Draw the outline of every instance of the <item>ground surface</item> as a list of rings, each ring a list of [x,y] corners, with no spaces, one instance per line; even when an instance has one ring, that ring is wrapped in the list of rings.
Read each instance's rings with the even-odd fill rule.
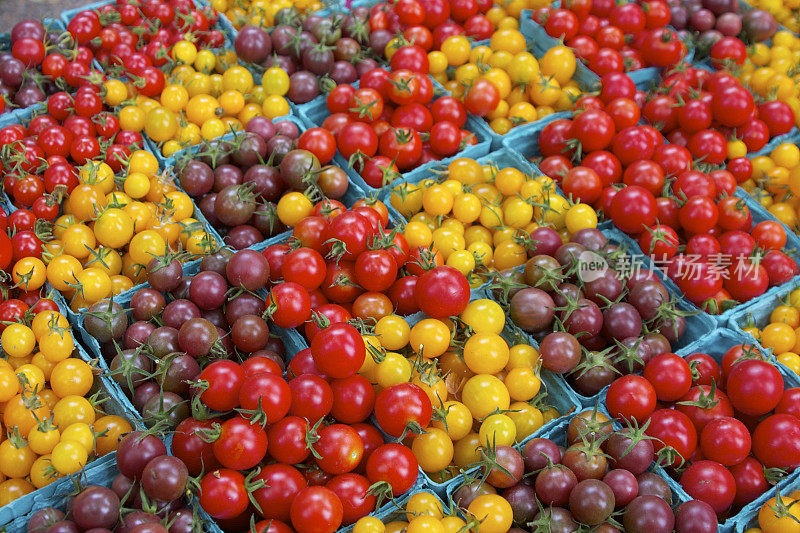
[[[23,19],[30,18],[40,19],[45,17],[52,18],[58,18],[60,14],[63,10],[76,8],[90,3],[90,0],[0,0],[0,33],[6,33],[12,28],[14,24]]]

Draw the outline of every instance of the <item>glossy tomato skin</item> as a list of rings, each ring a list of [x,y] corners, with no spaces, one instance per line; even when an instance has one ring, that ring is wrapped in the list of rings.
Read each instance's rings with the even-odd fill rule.
[[[254,480],[264,480],[265,486],[253,492],[253,497],[262,510],[262,516],[267,519],[275,519],[284,522],[290,521],[290,507],[295,496],[308,485],[301,472],[292,466],[276,463],[264,466]]]
[[[606,400],[609,411],[612,417],[627,420],[633,419],[641,423],[651,415],[656,405],[656,392],[650,382],[643,377],[636,375],[627,375],[615,380],[608,389]]]
[[[656,451],[670,445],[680,457],[675,457],[673,461],[666,460],[665,466],[675,466],[690,458],[696,449],[698,440],[697,431],[688,416],[679,411],[668,409],[661,409],[652,413],[650,417],[650,424],[646,430],[646,434],[659,440],[653,441]]]
[[[680,481],[681,485],[690,496],[710,504],[716,513],[720,514],[727,510],[733,502],[735,495],[735,481],[732,474],[720,464],[714,461],[704,460],[693,463],[682,475]]]
[[[222,423],[220,435],[212,446],[214,454],[224,467],[241,471],[248,470],[256,466],[265,456],[267,452],[268,442],[267,434],[260,425],[254,424],[240,416],[236,416]]]
[[[712,420],[704,428],[700,436],[700,448],[704,457],[718,462],[724,466],[732,466],[741,462],[749,455],[751,447],[751,438],[749,430],[741,421],[731,417],[724,417]]]
[[[326,472],[335,475],[343,474],[354,470],[363,458],[364,446],[360,436],[353,428],[344,424],[333,424],[322,429],[318,434],[319,440],[313,445],[319,457],[315,458],[318,466]]]
[[[470,290],[468,282],[463,274],[454,268],[446,266],[438,266],[424,273],[417,281],[414,290],[414,298],[419,309],[431,318],[443,319],[452,316],[458,316],[466,307],[469,301]]]
[[[644,226],[651,226],[654,222],[657,214],[655,197],[645,188],[635,185],[631,185],[620,190],[614,197],[611,203],[611,218],[616,226],[627,233],[635,234],[640,232]]]
[[[751,456],[746,458],[741,462],[730,467],[729,470],[734,477],[736,489],[736,494],[733,505],[737,507],[741,507],[756,499],[769,489],[770,486],[764,474],[764,468],[758,460]]]
[[[418,386],[411,383],[402,383],[385,388],[377,395],[375,403],[375,415],[381,429],[391,436],[400,437],[407,428],[409,423],[413,422],[423,429],[430,424],[432,413],[432,406],[429,396]]]
[[[663,353],[655,356],[646,363],[643,376],[653,385],[658,400],[666,402],[678,400],[688,392],[692,385],[692,371],[687,361],[673,353]]]
[[[331,387],[333,394],[333,405],[330,413],[336,420],[348,424],[354,424],[366,420],[373,411],[376,397],[374,389],[368,379],[360,375],[355,375],[346,378],[331,380]]]
[[[200,436],[199,432],[211,430],[215,419],[203,420],[197,420],[189,417],[177,426],[173,435],[172,448],[172,454],[183,461],[187,468],[190,475],[197,476],[202,472],[217,469],[220,465],[213,452],[212,443],[205,442]]]
[[[311,342],[312,355],[318,369],[332,378],[346,378],[354,375],[363,365],[366,354],[364,342],[358,330],[346,323],[332,324],[315,335]]]
[[[753,416],[760,416],[773,410],[778,404],[783,396],[784,386],[784,381],[776,367],[769,362],[753,359],[737,362],[732,368],[726,382],[726,391],[734,408],[742,413]]]
[[[791,388],[785,389],[780,402],[775,408],[775,414],[790,414],[800,419],[800,388],[795,387]]]
[[[368,493],[370,485],[369,480],[365,477],[361,475],[353,473],[349,473],[334,477],[326,483],[326,487],[334,492],[341,501],[343,508],[343,518],[342,523],[345,525],[353,524],[360,518],[374,511],[377,501],[374,495]]]
[[[407,492],[414,484],[418,476],[418,463],[412,451],[408,448],[398,443],[390,443],[379,446],[370,456],[366,466],[367,477],[372,484],[381,481],[389,482],[395,497]]]
[[[270,424],[276,422],[284,417],[289,410],[291,401],[291,390],[282,376],[265,372],[252,375],[245,378],[239,393],[239,403],[243,409],[256,412],[259,408],[263,411],[266,422]]]
[[[270,426],[268,433],[268,452],[271,458],[283,464],[292,465],[301,463],[309,457],[310,453],[306,441],[306,435],[309,426],[308,421],[297,416],[288,416]]]
[[[290,282],[284,282],[274,287],[271,291],[269,296],[270,308],[274,307],[271,317],[272,321],[279,326],[286,329],[297,327],[304,323],[311,316],[311,309],[310,298],[306,289],[298,283]]]
[[[342,505],[335,493],[327,488],[318,486],[303,489],[295,498],[291,505],[290,511],[292,526],[299,533],[334,533],[342,523],[343,515]]]
[[[676,409],[687,416],[693,425],[698,431],[702,431],[705,426],[712,420],[717,418],[734,416],[733,408],[727,396],[724,392],[715,387],[714,394],[711,396],[711,386],[707,385],[696,385],[676,404]],[[706,398],[706,406],[702,407],[697,405],[687,404],[687,402],[697,402],[702,398]]]
[[[756,458],[767,468],[774,468],[793,469],[800,465],[800,420],[790,415],[784,414],[776,414],[768,417],[759,423],[752,435],[753,451]]]
[[[203,509],[211,516],[218,519],[228,519],[236,517],[244,513],[250,503],[245,486],[245,477],[239,472],[228,469],[219,469],[207,473],[200,482],[200,489],[199,502]]]
[[[203,370],[199,376],[197,381],[206,382],[209,386],[199,394],[201,401],[212,410],[219,411],[228,411],[238,406],[239,402],[239,393],[244,380],[244,372],[238,364],[232,361],[224,360],[213,362]]]
[[[333,402],[333,394],[327,381],[319,376],[308,374],[304,374],[293,379],[288,383],[292,393],[292,401],[289,414],[307,419],[312,424],[327,415],[331,410]]]

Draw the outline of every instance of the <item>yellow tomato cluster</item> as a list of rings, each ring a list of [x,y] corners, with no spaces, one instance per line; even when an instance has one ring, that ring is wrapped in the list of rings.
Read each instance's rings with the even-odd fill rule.
[[[558,414],[552,409],[535,407],[533,402],[541,390],[538,351],[529,345],[509,343],[501,334],[505,326],[505,314],[500,305],[488,298],[471,301],[459,318],[459,324],[426,317],[412,326],[403,318],[396,315],[387,315],[377,321],[373,336],[365,336],[369,354],[359,372],[380,389],[409,381],[419,386],[429,397],[437,413],[431,426],[413,439],[411,447],[422,469],[436,478],[447,479],[481,459],[481,449],[520,442]]]
[[[502,270],[522,265],[527,259],[526,240],[531,232],[540,226],[550,226],[559,231],[565,243],[571,234],[581,229],[597,227],[597,217],[593,208],[585,204],[572,204],[557,192],[553,180],[544,176],[529,176],[514,167],[500,168],[490,164],[482,165],[470,158],[460,158],[450,163],[443,182],[428,178],[416,184],[404,183],[393,186],[390,203],[409,221],[404,230],[404,236],[412,248],[433,246],[441,253],[446,264],[457,269],[467,276],[473,286],[478,286],[485,281],[484,276],[489,269]]]
[[[162,256],[169,251],[185,250],[194,255],[207,254],[216,244],[201,222],[193,218],[194,206],[189,196],[180,190],[168,179],[158,174],[158,163],[152,154],[142,149],[132,153],[122,184],[118,186],[112,169],[106,163],[90,162],[79,169],[79,183],[63,204],[63,214],[52,223],[52,238],[45,243],[44,260],[24,257],[14,265],[12,272],[15,282],[25,290],[37,290],[47,281],[71,301],[71,308],[77,310],[129,289],[144,280],[146,264],[154,257]]]
[[[796,0],[755,0],[749,3],[755,7],[762,9],[771,13],[777,22],[785,26],[791,31],[795,33],[800,32],[800,1]]]
[[[241,131],[253,116],[266,116],[272,119],[290,113],[289,103],[284,97],[289,88],[289,76],[282,68],[274,67],[266,70],[258,84],[249,70],[238,64],[234,50],[215,53],[209,50],[198,50],[190,41],[179,41],[173,48],[171,53],[175,63],[168,78],[169,82],[157,100],[138,95],[132,104],[124,106],[120,111],[120,124],[123,129],[145,132],[149,138],[158,143],[164,156],[169,156],[182,149],[235,131]]]
[[[793,228],[797,227],[800,214],[800,150],[797,145],[790,143],[782,143],[766,155],[753,158],[753,178],[741,185],[780,221]]]
[[[475,80],[484,79],[493,83],[498,90],[501,99],[496,109],[486,117],[493,131],[499,134],[505,134],[515,126],[535,121],[555,112],[570,110],[581,91],[576,82],[572,79],[576,68],[576,59],[572,50],[565,46],[551,47],[540,60],[526,50],[525,37],[515,28],[500,28],[493,35],[488,46],[478,46],[473,49],[465,36],[450,36],[443,42],[441,51],[429,52],[430,74],[455,96],[460,97]]]
[[[119,436],[133,429],[124,418],[99,412],[87,397],[95,381],[91,365],[72,355],[75,344],[67,319],[58,311],[39,312],[29,324],[17,323],[7,325],[0,336],[4,359],[0,359],[0,411],[3,417],[0,432],[0,507],[22,496],[51,483],[62,476],[76,473],[93,457],[107,454],[116,449]]]
[[[457,533],[465,530],[466,524],[464,520],[445,508],[439,498],[430,492],[424,491],[412,494],[404,506],[398,506],[397,512],[388,518],[385,523],[374,516],[363,517],[356,522],[353,528],[353,533]]]
[[[452,510],[444,507],[440,499],[430,492],[423,491],[412,495],[404,506],[388,517],[385,523],[376,517],[368,516],[360,519],[354,524],[353,533],[457,533],[469,530],[471,526],[479,524],[481,533],[504,533],[511,528],[513,521],[513,512],[509,503],[502,497],[494,493],[480,495],[472,501],[466,510],[466,515],[470,522],[469,524]]]
[[[237,30],[246,25],[254,25],[267,28],[276,25],[275,16],[281,9],[293,9],[299,13],[311,13],[324,8],[323,2],[315,0],[211,0],[211,6],[217,11],[225,14]]]
[[[800,71],[795,67],[800,61],[800,38],[787,31],[779,31],[773,37],[771,46],[761,43],[757,43],[751,46],[748,59],[742,67],[739,76],[741,81],[748,85],[756,95],[764,99],[776,99],[786,102],[792,109],[800,126],[800,91],[797,86],[800,81]]]
[[[752,335],[766,348],[772,350],[778,361],[782,363],[794,372],[800,375],[800,289],[795,289],[788,296],[785,302],[777,306],[771,311],[768,324],[762,328],[752,324],[742,329]]]

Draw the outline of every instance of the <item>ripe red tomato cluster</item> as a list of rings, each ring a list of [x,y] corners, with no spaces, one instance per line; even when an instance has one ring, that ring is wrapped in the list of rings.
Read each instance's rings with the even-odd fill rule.
[[[399,229],[388,229],[388,217],[382,204],[360,201],[349,210],[328,200],[327,215],[316,214],[305,219],[294,228],[293,236],[301,246],[293,248],[286,244],[273,244],[262,252],[270,264],[270,279],[273,284],[268,300],[272,320],[282,328],[294,328],[303,326],[306,337],[312,343],[321,326],[320,322],[331,323],[345,322],[352,318],[377,320],[391,313],[409,315],[421,310],[433,318],[458,315],[469,302],[469,286],[465,277],[455,269],[443,266],[443,259],[439,251],[420,248],[411,249]],[[308,362],[298,356],[292,364],[301,365]],[[311,322],[312,314],[318,315]]]
[[[666,77],[670,93],[651,98],[640,110],[636,104],[637,93],[634,83],[622,72],[604,75],[599,96],[584,96],[575,103],[578,110],[573,119],[557,119],[543,128],[538,141],[543,158],[539,163],[541,171],[557,180],[565,193],[599,208],[618,228],[636,238],[643,252],[659,263],[693,303],[719,313],[732,301],[745,302],[762,294],[770,287],[785,283],[800,272],[799,265],[781,250],[786,244],[786,232],[778,222],[764,221],[755,224],[745,201],[735,196],[737,184],[749,179],[753,168],[747,157],[734,158],[721,168],[727,156],[727,141],[720,129],[743,133],[745,128],[769,127],[754,116],[762,116],[749,93],[729,73],[713,73],[690,68]],[[772,119],[773,102],[761,106],[771,125],[784,119]],[[662,126],[661,131],[650,125],[638,125],[640,118]],[[692,91],[701,97],[690,101]],[[791,126],[773,131],[788,132]],[[698,119],[706,113],[705,123]],[[580,157],[580,166],[572,165]],[[794,119],[790,109],[787,118]]]
[[[693,158],[714,165],[723,165],[727,156],[727,140],[735,138],[744,141],[748,152],[760,151],[774,137],[788,133],[795,126],[795,115],[790,106],[784,102],[776,100],[756,104],[750,91],[726,70],[711,71],[689,67],[668,73],[662,80],[658,94],[648,101],[642,111],[643,118],[652,124],[659,124],[668,141],[688,148]],[[746,166],[745,162],[734,159],[727,165],[737,168]],[[747,173],[736,174],[739,183],[749,178]]]
[[[334,140],[340,154],[353,163],[355,168],[370,186],[380,188],[400,172],[406,172],[426,163],[455,155],[467,145],[477,143],[475,136],[464,128],[467,118],[468,106],[453,97],[443,96],[435,100],[433,82],[428,76],[428,60],[424,49],[416,45],[408,45],[400,48],[392,57],[392,72],[377,68],[367,71],[361,78],[358,90],[348,85],[339,85],[327,95],[327,109],[332,114],[323,121],[322,127],[329,132],[329,143]],[[496,105],[500,95],[492,84],[487,82],[490,87],[482,93]],[[471,93],[477,93],[481,88],[474,88]]]
[[[4,209],[0,206],[0,269],[5,270],[24,257],[34,257],[41,258],[43,244],[34,231],[36,217],[31,210],[20,209],[8,215]]]
[[[44,100],[56,91],[90,84],[93,77],[97,77],[101,74],[91,68],[94,56],[89,48],[68,43],[58,36],[48,33],[48,29],[38,20],[24,20],[14,25],[10,34],[11,46],[9,50],[0,52],[0,93],[8,99],[8,108],[6,98],[0,99],[0,114],[15,108],[26,108]]]
[[[554,38],[563,38],[565,44],[574,50],[577,57],[585,61],[591,70],[602,76],[611,72],[632,71],[651,66],[662,68],[678,64],[687,52],[686,46],[675,31],[667,26],[671,17],[668,4],[661,0],[621,3],[617,3],[612,0],[562,0],[559,7],[550,6],[538,9],[532,14],[533,20],[542,25],[547,34]]]
[[[710,504],[719,516],[730,515],[771,488],[764,469],[780,468],[790,472],[800,464],[800,388],[786,388],[781,373],[754,346],[738,344],[728,349],[719,359],[704,353],[694,353],[683,358],[673,353],[662,353],[647,362],[642,376],[632,375],[621,377],[608,388],[607,405],[612,417],[647,423],[646,434],[654,439],[656,451],[671,448],[670,453],[662,452],[661,461],[664,466],[687,466],[680,477],[680,483],[689,495]]]
[[[67,29],[78,44],[89,48],[103,65],[115,66],[127,73],[143,79],[139,92],[143,95],[151,97],[158,96],[164,88],[166,80],[164,73],[157,68],[167,63],[172,45],[190,34],[197,40],[199,46],[210,48],[222,46],[225,40],[223,32],[214,27],[218,16],[212,9],[197,8],[191,0],[147,0],[141,3],[127,0],[119,0],[114,4],[109,4],[97,10],[80,11],[69,23]]]
[[[351,325],[339,323],[320,330],[309,350],[319,366],[331,372],[331,378],[312,373],[290,374],[285,378],[279,365],[267,357],[251,357],[241,364],[227,360],[216,361],[205,368],[198,378],[208,386],[198,395],[203,404],[216,411],[238,410],[236,415],[202,420],[190,417],[177,426],[173,439],[173,454],[185,462],[191,475],[207,472],[200,481],[200,505],[226,529],[240,522],[249,523],[252,513],[249,508],[251,500],[261,516],[288,531],[288,523],[297,532],[332,532],[374,511],[378,502],[371,488],[375,483],[383,483],[394,497],[403,494],[412,487],[418,476],[418,464],[411,450],[399,443],[386,443],[377,428],[364,422],[377,406],[389,403],[401,405],[395,397],[402,392],[386,389],[377,396],[367,378],[355,374],[367,354],[360,333]],[[427,415],[430,420],[431,408],[427,395],[414,385],[404,384],[396,387],[413,387],[427,403]],[[347,364],[340,357],[347,351]],[[270,465],[257,467],[269,459]]]
[[[476,40],[490,39],[495,27],[484,14],[494,5],[491,1],[483,0],[400,0],[396,2],[380,2],[371,8],[369,21],[371,40],[387,43],[396,35],[402,33],[406,40],[422,47],[427,51],[434,49],[438,50],[448,37],[456,35],[465,35]]]
[[[0,129],[0,145],[5,151],[0,161],[5,176],[4,189],[12,201],[24,213],[15,212],[13,224],[20,230],[33,228],[34,217],[53,221],[59,213],[59,201],[49,196],[58,189],[69,194],[79,184],[77,168],[91,160],[105,161],[114,172],[120,171],[130,158],[132,148],[143,146],[141,133],[120,129],[119,119],[104,106],[98,85],[82,86],[73,96],[63,91],[54,94],[47,100],[47,113],[36,116],[25,126],[16,123]]]

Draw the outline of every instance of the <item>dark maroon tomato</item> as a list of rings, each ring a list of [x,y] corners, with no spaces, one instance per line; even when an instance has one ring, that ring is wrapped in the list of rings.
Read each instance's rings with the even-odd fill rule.
[[[122,474],[131,479],[139,479],[145,467],[153,458],[168,454],[165,445],[156,437],[152,435],[145,435],[138,431],[134,431],[127,434],[120,442],[117,451],[117,464],[119,469]]]

